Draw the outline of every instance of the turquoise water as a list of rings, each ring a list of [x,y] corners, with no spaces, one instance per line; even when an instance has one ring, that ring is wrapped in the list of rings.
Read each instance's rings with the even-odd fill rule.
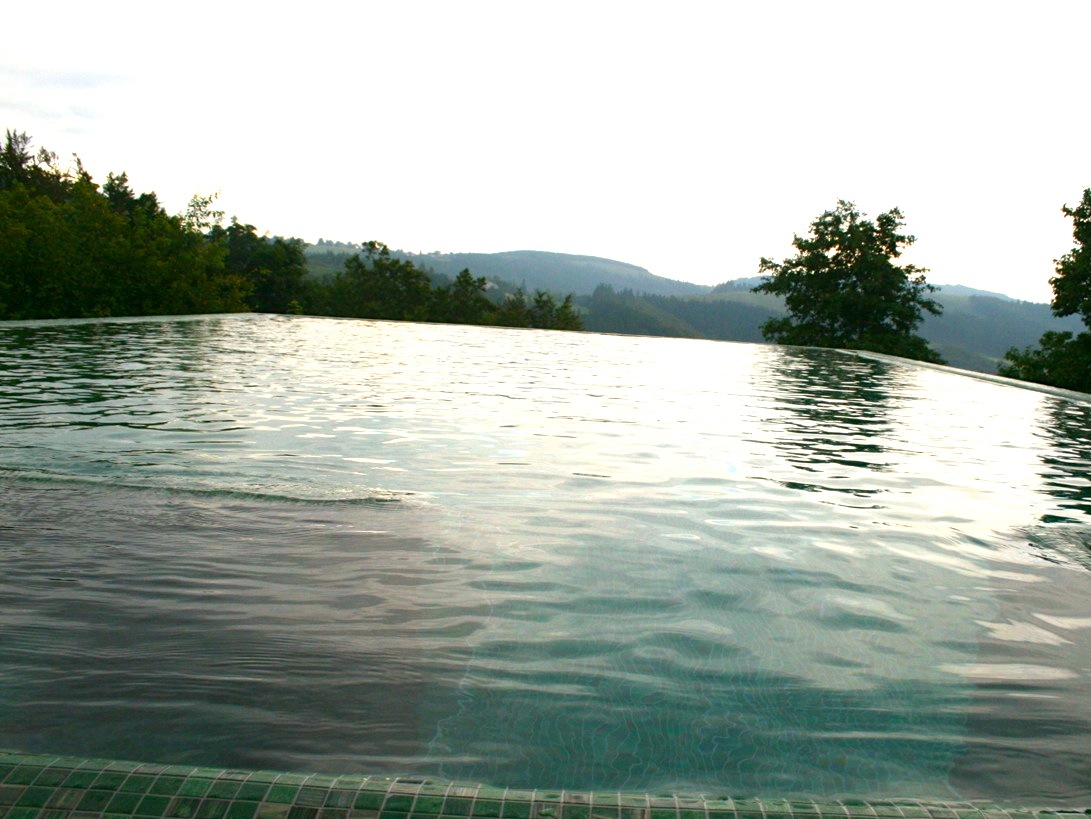
[[[268,316],[0,324],[0,745],[27,751],[272,769],[408,771],[515,787],[692,791],[762,796],[987,798],[1087,804],[1091,786],[1091,405],[945,371],[827,351],[681,340]]]

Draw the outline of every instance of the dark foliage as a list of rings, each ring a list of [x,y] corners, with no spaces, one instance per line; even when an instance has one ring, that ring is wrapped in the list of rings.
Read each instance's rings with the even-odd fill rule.
[[[1021,351],[1015,348],[1009,349],[999,370],[1001,375],[1083,392],[1091,392],[1091,332],[1085,331],[1075,335],[1069,332],[1048,332],[1041,337],[1038,347],[1027,347]],[[1052,310],[1056,316],[1079,315],[1086,327],[1091,327],[1091,188],[1084,190],[1080,204],[1076,208],[1062,207],[1062,212],[1073,220],[1074,248],[1055,262],[1056,275],[1050,281],[1054,291]]]
[[[194,196],[185,215],[167,215],[153,193],[135,194],[125,174],[110,174],[100,189],[77,160],[75,170],[60,170],[55,155],[43,149],[33,155],[29,136],[9,131],[0,154],[0,319],[126,316],[252,311],[423,321],[581,329],[581,320],[570,295],[558,304],[550,293],[538,290],[530,301],[521,291],[495,302],[486,296],[487,282],[464,269],[454,281],[434,287],[431,277],[407,259],[394,256],[382,242],[367,242],[332,275],[309,278],[302,240],[261,236],[253,226],[234,219],[224,228],[223,214],[213,208],[214,197]]]
[[[787,344],[867,350],[940,363],[942,359],[915,331],[922,320],[922,311],[939,314],[942,308],[927,295],[936,290],[924,280],[924,270],[911,265],[899,265],[894,262],[915,238],[898,232],[903,223],[901,213],[896,208],[880,215],[874,222],[866,218],[849,202],[841,200],[834,210],[825,212],[811,224],[809,236],[793,238],[796,255],[779,263],[763,257],[759,270],[770,278],[753,289],[784,297],[789,316],[770,319],[761,328],[766,339]]]

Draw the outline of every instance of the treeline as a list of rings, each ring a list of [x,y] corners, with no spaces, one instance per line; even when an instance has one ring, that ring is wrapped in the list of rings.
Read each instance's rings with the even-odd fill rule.
[[[250,311],[581,330],[581,320],[570,296],[558,303],[551,294],[540,290],[531,298],[521,291],[490,299],[488,282],[464,271],[453,281],[436,282],[410,262],[393,257],[383,244],[369,241],[331,276],[310,276],[302,240],[260,236],[254,226],[232,219],[226,227],[212,197],[194,197],[184,215],[168,215],[154,193],[135,194],[125,174],[110,174],[100,188],[77,158],[74,168],[61,169],[55,154],[43,148],[33,154],[27,134],[8,131],[0,156],[0,320],[183,314]]]
[[[1091,187],[1084,190],[1080,203],[1076,207],[1062,206],[1062,212],[1073,221],[1074,248],[1055,262],[1055,276],[1050,280],[1054,293],[1050,308],[1055,316],[1078,316],[1086,329],[1082,332],[1047,332],[1041,337],[1037,346],[1008,350],[1006,360],[999,370],[1001,375],[1073,390],[1091,393]]]

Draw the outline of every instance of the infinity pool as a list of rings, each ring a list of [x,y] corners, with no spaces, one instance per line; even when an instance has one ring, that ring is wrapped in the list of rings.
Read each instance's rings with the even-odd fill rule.
[[[983,798],[1084,805],[1091,789],[1091,404],[944,370],[832,351],[684,340],[268,316],[0,324],[0,746],[35,753],[149,760],[181,765],[337,771],[410,772],[519,788],[717,791],[754,796]]]

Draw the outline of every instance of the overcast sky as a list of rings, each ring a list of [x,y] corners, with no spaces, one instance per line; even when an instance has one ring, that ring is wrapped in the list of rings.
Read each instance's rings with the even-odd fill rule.
[[[1088,44],[1091,1],[1025,2],[627,2],[405,2],[190,3],[38,2],[5,7],[0,35],[0,127],[23,131],[64,158],[77,152],[97,181],[124,169],[137,192],[154,190],[170,212],[181,212],[193,193],[220,193],[220,208],[272,234],[354,241],[376,239],[409,251],[481,252],[533,249],[607,257],[636,264],[660,275],[708,284],[755,274],[760,256],[789,256],[791,237],[843,197],[872,216],[897,205],[918,241],[906,258],[929,269],[932,283],[960,283],[1035,301],[1049,301],[1053,260],[1072,248],[1071,223],[1059,211],[1091,186]]]

